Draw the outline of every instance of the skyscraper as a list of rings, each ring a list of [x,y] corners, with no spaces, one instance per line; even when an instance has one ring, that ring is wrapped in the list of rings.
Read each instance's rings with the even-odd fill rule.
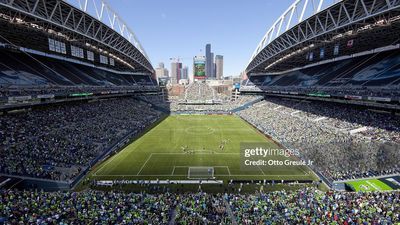
[[[215,65],[214,58],[214,54],[215,53],[211,52],[211,70],[210,77],[211,79],[215,79],[216,75],[215,77]]]
[[[168,77],[169,73],[167,69],[165,68],[164,67],[164,63],[161,62],[161,64],[160,62],[158,68],[155,69],[157,78],[164,77]]]
[[[188,74],[188,66],[184,66],[181,70],[181,79],[189,79]]]
[[[214,55],[211,51],[211,44],[206,44],[206,56],[205,54],[206,60],[206,77],[209,78],[215,78],[215,76],[213,72],[214,56]]]
[[[171,83],[173,84],[177,84],[181,78],[182,67],[182,63],[180,62],[172,62],[171,65]]]
[[[215,67],[216,79],[221,80],[223,76],[223,56],[221,55],[216,55],[215,58]]]

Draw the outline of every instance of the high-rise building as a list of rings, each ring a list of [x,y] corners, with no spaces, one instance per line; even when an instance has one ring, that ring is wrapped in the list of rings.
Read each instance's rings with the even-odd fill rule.
[[[178,62],[172,62],[171,65],[171,74],[170,79],[171,77],[171,83],[173,84],[177,84],[181,78],[182,67],[182,63],[177,61]]]
[[[207,78],[215,78],[215,76],[213,72],[214,56],[214,55],[211,51],[211,44],[206,44],[205,53],[206,53],[205,58],[206,56],[206,74],[205,74]]]
[[[215,79],[216,78],[215,69],[214,54],[215,53],[211,52],[211,70],[210,77],[211,79]]]
[[[164,77],[168,77],[169,73],[167,69],[164,67],[164,63],[160,62],[162,63],[159,63],[158,68],[155,69],[156,74],[157,78]]]
[[[216,79],[221,80],[223,76],[223,56],[221,55],[216,55],[215,58],[215,69]]]
[[[181,70],[181,79],[189,79],[188,74],[188,66],[184,66]]]

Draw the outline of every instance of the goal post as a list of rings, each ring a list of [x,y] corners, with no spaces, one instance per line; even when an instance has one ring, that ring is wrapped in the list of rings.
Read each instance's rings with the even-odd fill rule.
[[[188,167],[188,179],[214,179],[214,167]]]

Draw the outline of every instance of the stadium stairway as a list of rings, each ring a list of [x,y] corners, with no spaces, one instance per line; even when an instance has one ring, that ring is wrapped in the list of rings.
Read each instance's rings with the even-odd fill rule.
[[[238,225],[238,224],[233,212],[232,213],[232,208],[230,206],[228,202],[224,197],[223,200],[223,201],[225,205],[227,214],[228,214],[231,219],[232,223],[232,225]]]
[[[255,104],[263,100],[264,98],[264,96],[261,96],[252,101],[248,102],[243,105],[236,108],[232,110],[232,113],[235,113],[250,107]]]
[[[172,210],[171,211],[170,220],[168,224],[169,225],[174,225],[176,224],[175,220],[176,222],[177,210],[176,212],[176,207]]]

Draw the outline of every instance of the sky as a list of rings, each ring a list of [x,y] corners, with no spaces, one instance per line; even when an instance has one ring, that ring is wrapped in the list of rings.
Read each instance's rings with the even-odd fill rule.
[[[192,67],[193,57],[200,54],[205,55],[205,45],[210,42],[214,55],[224,55],[224,76],[238,75],[245,69],[254,50],[268,29],[285,10],[292,4],[294,0],[203,0],[199,1],[191,0],[107,0],[112,8],[117,11],[134,32],[147,53],[154,68],[158,67],[158,62],[163,62],[168,70],[170,69],[171,58],[181,58],[184,65],[189,66],[189,73],[192,73]]]

